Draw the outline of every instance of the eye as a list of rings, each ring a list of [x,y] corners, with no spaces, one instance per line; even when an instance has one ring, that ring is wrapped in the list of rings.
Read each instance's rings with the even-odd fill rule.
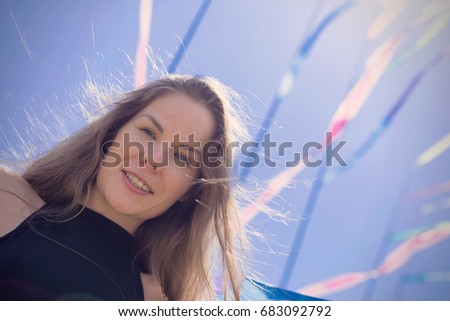
[[[189,158],[185,155],[179,153],[175,153],[175,157],[179,159],[181,161],[185,163],[188,163],[189,162]]]
[[[149,137],[156,140],[156,136],[152,130],[148,128],[140,128],[140,130],[147,134]]]

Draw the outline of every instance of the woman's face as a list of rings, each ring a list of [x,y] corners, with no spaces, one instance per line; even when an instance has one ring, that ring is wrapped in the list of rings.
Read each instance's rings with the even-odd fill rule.
[[[201,153],[203,145],[212,138],[215,124],[212,114],[205,106],[195,101],[185,94],[177,93],[171,93],[158,98],[147,106],[125,125],[119,131],[108,151],[99,170],[93,190],[86,205],[114,221],[132,233],[144,221],[162,214],[177,201],[186,199],[189,190],[200,172],[199,163],[202,159]]]

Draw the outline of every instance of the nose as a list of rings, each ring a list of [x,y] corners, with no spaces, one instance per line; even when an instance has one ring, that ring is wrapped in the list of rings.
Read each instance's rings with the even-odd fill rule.
[[[146,157],[145,162],[145,163],[149,165],[149,167],[155,171],[160,171],[165,165],[164,160],[165,162],[165,155],[163,146],[160,145],[162,144],[153,144],[153,146],[149,146]]]
[[[151,158],[148,158],[146,161],[147,164],[149,164],[149,167],[155,171],[159,168],[159,164],[158,164],[154,162],[152,162]]]

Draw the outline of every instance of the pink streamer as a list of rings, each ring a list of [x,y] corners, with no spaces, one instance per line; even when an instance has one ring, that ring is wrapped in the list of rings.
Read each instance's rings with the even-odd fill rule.
[[[404,242],[398,246],[392,251],[387,255],[384,261],[376,270],[379,274],[387,274],[392,272],[396,270],[407,262],[416,252],[424,250],[441,241],[450,236],[450,229],[447,227],[438,227],[419,234]]]
[[[366,63],[366,68],[360,80],[355,85],[344,100],[339,106],[336,112],[333,116],[328,129],[332,132],[332,138],[339,134],[351,120],[355,117],[367,100],[373,89],[380,79],[384,71],[393,57],[396,50],[403,37],[403,34],[399,34],[390,40],[381,45],[368,59]]]
[[[138,88],[145,84],[147,80],[147,53],[150,35],[151,25],[151,21],[153,1],[151,0],[141,0],[140,4],[139,21],[139,38],[136,51],[135,64],[135,73],[134,77],[135,83],[135,88]]]
[[[362,107],[392,58],[402,38],[401,33],[389,41],[380,46],[366,61],[366,68],[361,78],[356,84],[339,106],[330,123],[329,128],[332,133],[322,145],[322,148],[328,145],[331,139],[341,132],[346,126],[356,115]],[[259,198],[242,212],[241,219],[242,224],[247,224],[258,214],[261,207],[266,204],[275,196],[297,175],[305,168],[305,159],[296,166],[287,169],[278,174],[270,181],[268,186]]]
[[[424,189],[420,191],[414,192],[410,194],[405,195],[402,199],[404,201],[409,201],[413,200],[424,199],[432,197],[449,192],[450,192],[450,181],[446,181],[448,182],[441,183]]]
[[[298,292],[311,296],[316,296],[316,297],[324,295],[342,291],[353,287],[361,283],[366,281],[370,278],[370,274],[367,272],[355,272],[353,273],[345,273],[320,282],[314,283],[298,290]]]
[[[414,253],[414,250],[416,241],[416,237],[413,238],[403,243],[398,246],[386,257],[384,262],[376,269],[379,274],[387,274],[392,272],[396,270],[410,259]]]
[[[240,217],[241,223],[244,225],[250,222],[259,212],[261,207],[266,204],[286,186],[305,166],[304,161],[299,163],[299,165],[287,169],[281,172],[277,175],[270,181],[269,185],[264,192],[260,195],[256,201],[251,204],[251,205],[244,209]]]

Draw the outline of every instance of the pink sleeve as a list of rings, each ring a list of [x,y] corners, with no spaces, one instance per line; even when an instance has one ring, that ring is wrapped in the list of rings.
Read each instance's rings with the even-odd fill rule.
[[[45,203],[27,182],[20,176],[0,166],[0,236],[6,235],[21,223],[26,218],[45,204]]]

